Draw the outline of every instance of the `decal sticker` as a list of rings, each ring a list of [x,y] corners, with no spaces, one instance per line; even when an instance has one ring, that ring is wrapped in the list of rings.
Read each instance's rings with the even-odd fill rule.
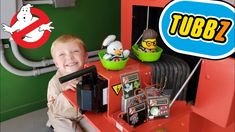
[[[13,39],[15,42],[17,44],[22,47],[27,48],[37,48],[45,44],[48,39],[50,35],[51,29],[54,29],[54,27],[50,26],[52,23],[49,19],[47,15],[42,11],[36,8],[33,8],[32,5],[28,4],[26,5],[21,7],[20,11],[17,13],[15,15],[12,19],[9,27],[5,24],[2,24],[2,30],[11,34]]]
[[[135,89],[139,89],[140,88],[140,84],[139,73],[137,72],[132,72],[134,73],[129,73],[121,75],[121,80],[123,91],[124,97],[125,99],[130,97],[134,95],[134,93]]]
[[[220,1],[209,1],[187,0],[179,0],[171,2],[164,8],[159,21],[159,28],[160,34],[164,42],[168,47],[177,52],[185,54],[190,55],[212,59],[221,59],[227,57],[232,54],[235,50],[235,33],[234,25],[235,15],[234,7],[224,2]]]
[[[114,91],[117,96],[121,90],[122,86],[121,84],[117,84],[117,85],[112,86],[112,88]]]

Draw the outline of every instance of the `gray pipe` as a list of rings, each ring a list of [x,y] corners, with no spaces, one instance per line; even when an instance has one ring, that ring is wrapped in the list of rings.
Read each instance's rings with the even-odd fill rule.
[[[33,1],[26,0],[28,1],[23,1],[24,4],[54,4],[53,0],[49,0],[37,1],[33,0],[35,1],[31,0]]]
[[[20,53],[18,47],[12,38],[9,39],[10,42],[12,51],[17,60],[21,62],[23,64],[27,66],[35,68],[36,67],[44,67],[49,65],[54,64],[52,60],[53,59],[44,60],[36,62],[25,59]]]
[[[1,60],[1,64],[5,69],[14,74],[20,76],[35,76],[45,73],[51,72],[56,70],[57,68],[54,66],[47,67],[39,69],[34,69],[30,71],[25,71],[17,69],[8,64],[4,55],[4,50],[2,42],[0,42],[0,52]]]

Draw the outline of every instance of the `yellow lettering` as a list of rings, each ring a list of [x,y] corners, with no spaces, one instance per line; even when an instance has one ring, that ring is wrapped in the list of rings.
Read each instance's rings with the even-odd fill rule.
[[[191,36],[195,38],[199,38],[201,35],[203,31],[203,29],[202,29],[205,24],[205,20],[203,18],[199,18],[199,17],[195,19],[191,32]]]
[[[226,41],[225,34],[226,34],[228,30],[231,25],[231,21],[227,20],[222,20],[221,22],[220,20],[221,27],[215,38],[215,41],[220,42],[225,42]]]
[[[179,34],[182,36],[188,36],[189,33],[194,19],[193,17],[184,16],[179,30]]]
[[[215,34],[215,29],[217,28],[218,24],[218,22],[217,21],[213,19],[209,19],[207,22],[206,26],[203,33],[203,38],[207,40],[209,40],[213,39],[213,38]]]
[[[170,28],[170,34],[174,35],[176,32],[178,24],[180,20],[181,18],[182,20],[182,15],[178,14],[173,14],[172,17],[173,20],[171,25]]]
[[[211,17],[207,18],[202,16],[196,16],[184,14],[177,13],[173,13],[171,17],[171,24],[169,27],[169,34],[174,35],[178,32],[178,36],[183,37],[189,37],[195,39],[200,39],[200,38],[207,41],[213,41],[222,43],[226,41],[226,34],[231,26],[232,22],[233,21],[224,19],[220,20],[216,18]]]

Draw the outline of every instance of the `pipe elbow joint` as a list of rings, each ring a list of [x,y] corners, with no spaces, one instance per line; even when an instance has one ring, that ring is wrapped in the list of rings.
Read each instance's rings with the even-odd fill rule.
[[[34,69],[33,72],[33,76],[37,76],[41,74],[39,69]]]

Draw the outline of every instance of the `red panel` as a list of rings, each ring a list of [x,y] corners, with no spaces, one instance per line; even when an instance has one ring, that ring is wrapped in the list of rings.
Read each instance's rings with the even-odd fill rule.
[[[190,116],[190,120],[189,129],[190,132],[204,132],[202,131],[202,127],[204,123],[203,119],[204,120],[205,119],[200,116],[192,112]],[[210,131],[205,131],[208,132]]]
[[[131,0],[121,0],[121,41],[123,45],[123,48],[126,49],[131,49],[131,45],[132,45],[131,41],[132,35],[131,37],[132,29],[132,4]]]
[[[191,113],[190,120],[190,132],[234,132],[234,122],[227,126],[226,128],[219,126],[216,124],[202,117],[201,116],[194,113]]]
[[[203,126],[201,126],[202,128],[202,132],[235,132],[235,128],[234,130],[235,127],[234,122],[230,124],[226,127],[225,128],[217,125],[218,124],[215,124],[207,120],[204,120],[204,122]]]
[[[189,130],[189,126],[190,120],[189,122],[190,117],[190,113],[186,113],[188,114],[181,116],[177,119],[173,120],[168,123],[164,125],[163,124],[163,129],[164,127],[167,131],[172,132],[176,131],[177,130],[179,132],[192,132],[190,131]]]
[[[216,124],[221,126],[224,127],[228,126],[231,122],[234,122],[234,117],[230,117],[235,115],[234,114],[234,95],[235,81],[234,83],[235,77],[234,78],[235,72],[235,59],[233,58],[228,58],[226,59],[220,60],[214,61],[216,60],[203,60],[201,67],[200,76],[197,93],[196,101],[194,109],[195,113],[196,113]]]

